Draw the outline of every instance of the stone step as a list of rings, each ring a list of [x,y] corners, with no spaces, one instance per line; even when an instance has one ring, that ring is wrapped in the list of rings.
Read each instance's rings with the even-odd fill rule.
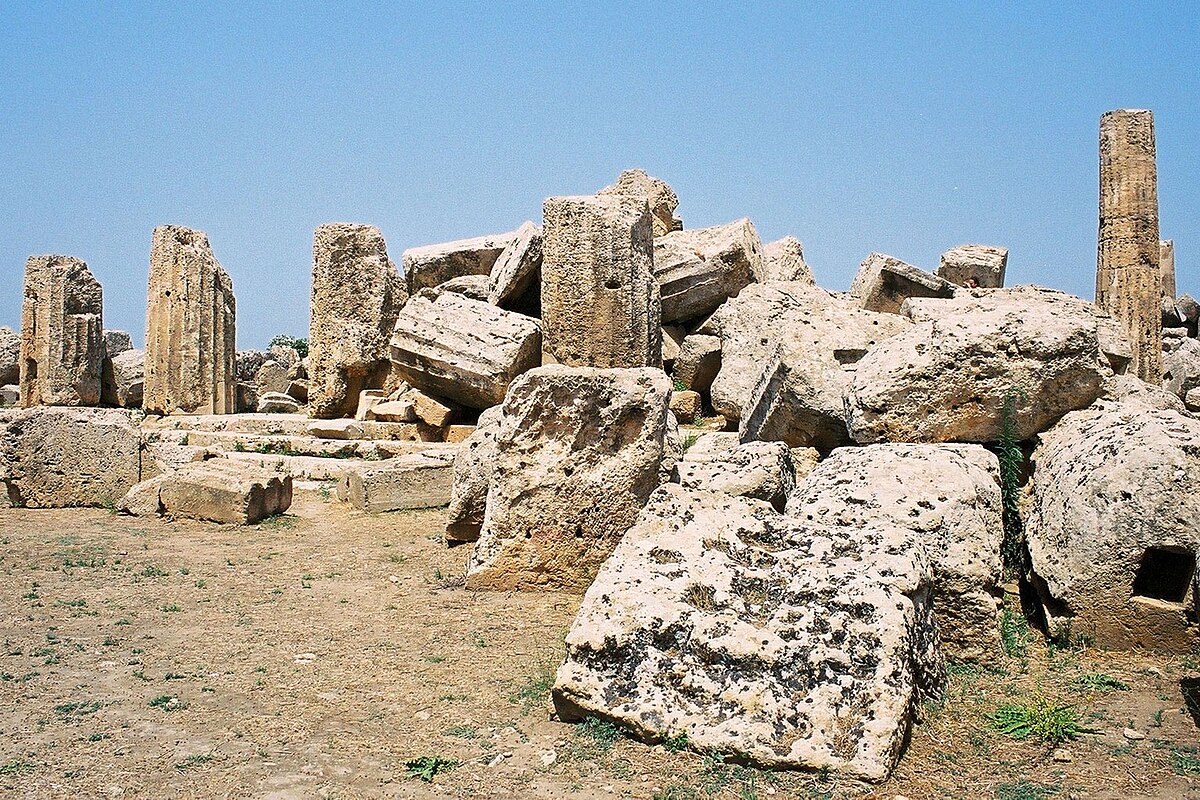
[[[449,503],[454,476],[454,455],[448,452],[422,452],[377,462],[359,462],[345,469],[337,488],[338,498],[348,502],[355,508],[373,513],[388,511],[442,507]]]
[[[318,421],[301,414],[248,413],[221,415],[183,415],[159,417],[147,417],[142,423],[143,430],[164,435],[171,431],[186,432],[193,431],[215,433],[221,432],[273,436],[288,436],[311,437],[309,427],[315,425],[335,428],[347,426],[334,423],[354,423],[362,432],[349,436],[344,432],[318,438],[338,440],[355,439],[377,441],[403,441],[416,442],[429,441],[431,436],[439,436],[450,442],[462,442],[474,429],[474,425],[450,425],[443,432],[410,423],[342,420]]]
[[[348,471],[380,466],[388,463],[388,459],[343,458],[230,451],[221,452],[220,457],[259,464],[280,473],[289,475],[296,480],[325,482],[330,481],[340,482]],[[396,453],[397,458],[415,454],[428,454],[453,460],[459,446],[445,443],[420,443],[414,445],[405,453]]]

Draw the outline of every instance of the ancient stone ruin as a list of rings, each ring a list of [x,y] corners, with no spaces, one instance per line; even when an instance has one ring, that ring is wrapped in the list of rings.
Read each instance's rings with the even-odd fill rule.
[[[892,773],[925,702],[945,698],[947,664],[994,668],[1006,659],[1000,618],[1021,603],[1032,623],[1059,643],[1083,636],[1102,647],[1183,654],[1200,644],[1200,419],[1200,302],[1176,289],[1174,241],[1159,241],[1151,114],[1116,110],[1101,119],[1100,214],[1096,303],[1038,285],[1006,286],[1009,252],[1003,245],[951,244],[934,266],[871,251],[846,292],[820,288],[797,237],[764,244],[750,219],[686,230],[666,182],[632,169],[595,194],[549,196],[540,219],[507,232],[405,249],[398,271],[377,226],[324,224],[314,234],[309,337],[235,353],[233,285],[200,232],[172,226],[154,231],[144,356],[122,332],[103,331],[100,287],[80,260],[55,255],[29,259],[21,336],[0,330],[0,378],[20,375],[21,409],[0,412],[0,472],[12,503],[31,507],[104,506],[124,512],[246,525],[283,513],[306,491],[368,514],[444,507],[444,544],[460,548],[467,591],[569,592],[580,604],[552,690],[556,720],[599,718],[646,742],[672,742],[768,768],[822,770],[873,783]]]

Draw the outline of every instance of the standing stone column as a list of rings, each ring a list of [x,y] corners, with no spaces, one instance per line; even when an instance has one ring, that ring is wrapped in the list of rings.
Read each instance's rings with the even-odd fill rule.
[[[1160,242],[1160,254],[1159,261],[1162,286],[1162,296],[1174,300],[1176,296],[1176,278],[1173,240],[1165,240]]]
[[[658,283],[653,274],[653,252],[651,218],[646,201],[617,195],[554,197],[545,200],[541,302],[543,326],[543,363],[609,368],[661,367],[661,302]]]
[[[226,414],[236,412],[235,384],[236,373],[235,299],[231,280],[215,258],[205,233],[178,226],[160,226],[154,230],[150,261],[143,408],[149,414],[193,413],[198,414]]]
[[[384,238],[377,226],[331,222],[315,230],[309,337],[309,394],[310,414],[320,419],[354,415],[361,390],[383,386],[389,374],[388,343],[400,309],[408,299],[405,284],[388,256]]]
[[[47,255],[29,257],[25,274],[19,366],[21,404],[26,407],[41,405],[76,406],[94,406],[100,402],[101,372],[104,353],[102,314],[102,289],[83,261],[68,256]]]
[[[1153,115],[1147,110],[1116,110],[1103,114],[1100,125],[1100,178],[1099,233],[1096,304],[1123,324],[1133,349],[1132,365],[1138,377],[1157,386],[1162,382],[1161,354],[1162,349],[1160,252]]]

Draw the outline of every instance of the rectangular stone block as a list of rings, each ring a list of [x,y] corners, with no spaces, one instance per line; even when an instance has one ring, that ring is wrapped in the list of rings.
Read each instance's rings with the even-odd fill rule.
[[[545,201],[541,299],[543,334],[543,363],[610,368],[661,366],[661,303],[658,283],[653,273],[653,251],[650,216],[646,204],[625,196],[552,197]]]
[[[850,294],[857,299],[861,308],[871,311],[899,314],[905,300],[912,297],[953,297],[955,287],[948,281],[888,255],[872,252],[862,264],[849,289]]]
[[[453,484],[454,454],[448,451],[405,455],[380,462],[366,462],[346,470],[338,489],[338,498],[347,501],[355,508],[373,513],[397,510],[441,507],[449,503]]]
[[[292,479],[290,475],[275,473],[254,465],[219,458],[185,464],[173,473],[162,478],[159,488],[159,499],[164,512],[171,515],[223,523],[253,524],[267,517],[283,513],[289,508],[292,498]]]
[[[414,387],[471,408],[483,409],[501,402],[512,379],[538,364],[542,338],[538,320],[453,293],[427,292],[413,297],[398,315],[391,341],[391,360],[398,375]]]
[[[518,236],[519,230],[406,249],[401,256],[409,293],[414,295],[422,289],[436,287],[452,279],[470,275],[488,275],[503,252]]]
[[[654,273],[661,290],[662,322],[675,322],[694,319],[708,315],[730,297],[736,295],[762,271],[762,246],[755,228],[747,218],[724,225],[668,233],[654,239]]]
[[[543,238],[541,229],[528,220],[516,231],[512,240],[496,260],[490,272],[487,301],[495,305],[516,310],[513,304],[520,302],[523,295],[534,289],[539,281],[542,259]]]
[[[84,262],[66,255],[30,256],[26,263],[19,362],[19,376],[22,405],[96,406],[101,400],[101,377],[104,349],[102,314],[102,290]]]
[[[982,245],[961,245],[942,254],[936,275],[958,286],[974,288],[1003,288],[1008,254],[1008,248]]]
[[[1164,298],[1174,299],[1176,295],[1176,278],[1173,240],[1160,241],[1160,273],[1162,284],[1162,294]]]

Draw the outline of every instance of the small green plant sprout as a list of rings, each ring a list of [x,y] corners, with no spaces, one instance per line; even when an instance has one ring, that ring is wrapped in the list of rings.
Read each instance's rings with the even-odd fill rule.
[[[160,695],[149,701],[148,705],[154,708],[158,708],[164,711],[169,712],[185,709],[190,705],[186,702],[181,700],[178,697],[170,695]]]
[[[1061,786],[1037,784],[1023,778],[1014,783],[1001,784],[996,787],[995,797],[999,800],[1046,800],[1061,793]]]
[[[1031,635],[1028,621],[1020,610],[1005,608],[1002,613],[1001,620],[1001,637],[1003,646],[1007,655],[1014,658],[1025,658],[1028,651],[1028,643]]]
[[[686,731],[682,731],[675,734],[669,735],[663,740],[663,744],[666,749],[671,752],[681,752],[687,749],[689,745],[689,739]]]
[[[1000,706],[993,714],[991,719],[994,729],[1003,734],[1019,740],[1034,739],[1050,746],[1059,745],[1091,731],[1083,726],[1074,706],[1059,704],[1039,693],[1035,693],[1027,701]]]
[[[1020,493],[1020,483],[1024,458],[1017,421],[1017,412],[1020,401],[1029,399],[1022,387],[1014,386],[1008,390],[1003,401],[1001,434],[995,448],[1000,468],[1002,505],[1003,537],[1001,551],[1006,577],[1016,577],[1023,565],[1023,530],[1019,511]]]
[[[1078,689],[1104,692],[1115,691],[1129,691],[1130,685],[1108,674],[1098,672],[1096,673],[1086,673],[1079,676],[1074,680],[1073,685]]]
[[[577,735],[587,740],[593,745],[602,751],[606,752],[612,748],[619,737],[619,731],[612,722],[595,717],[588,717],[580,723],[577,729]]]
[[[36,771],[36,767],[32,763],[13,760],[0,765],[0,776],[27,774]]]
[[[272,338],[268,345],[268,349],[277,346],[287,346],[295,349],[300,358],[304,358],[308,355],[309,347],[307,338],[295,337],[285,334],[279,334]]]
[[[426,755],[405,762],[405,769],[411,777],[418,778],[425,782],[432,782],[437,775],[447,772],[459,766],[459,762],[451,759]]]
[[[546,701],[549,696],[555,681],[556,671],[556,665],[547,663],[539,668],[525,683],[510,695],[510,701],[521,704],[522,716],[526,715],[540,704]]]
[[[685,454],[697,442],[701,435],[693,433],[694,434],[689,434],[682,440],[682,449]]]
[[[214,757],[212,753],[198,753],[190,755],[181,761],[174,764],[175,769],[181,771],[212,761]]]
[[[147,564],[144,568],[141,573],[143,577],[165,577],[169,573],[153,564]]]
[[[673,391],[679,392],[688,391],[688,387],[681,379],[676,377],[677,378],[673,378]]]

